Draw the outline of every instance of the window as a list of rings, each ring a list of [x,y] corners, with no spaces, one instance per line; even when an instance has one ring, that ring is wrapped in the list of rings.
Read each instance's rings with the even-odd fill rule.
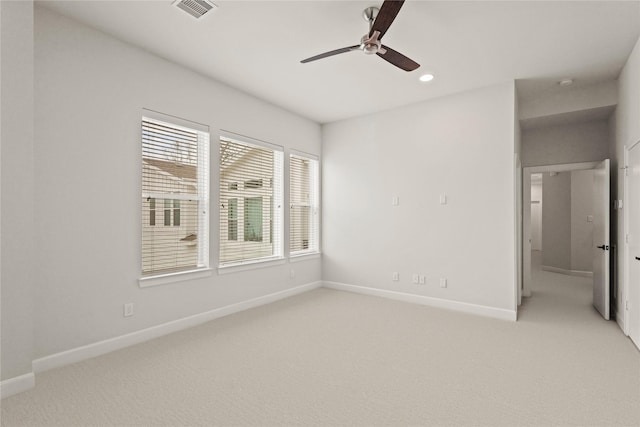
[[[282,199],[283,152],[281,147],[245,138],[223,136],[220,140],[220,247],[219,257],[220,266],[226,266],[282,258]],[[239,225],[238,220],[244,221]]]
[[[319,249],[319,217],[318,160],[307,155],[290,154],[290,237],[289,242],[291,255],[301,255],[309,253],[317,253]]]
[[[208,267],[208,258],[209,152],[209,135],[207,127],[171,117],[150,112],[148,117],[145,112],[142,123],[142,276],[147,277]]]
[[[262,197],[252,197],[250,198],[245,198],[244,213],[245,228],[244,231],[244,240],[249,241],[262,242],[263,209],[263,201]]]
[[[155,226],[156,222],[156,199],[154,198],[149,198],[149,206],[150,204],[149,213],[149,225],[151,226]]]
[[[233,241],[237,241],[238,237],[238,227],[237,220],[238,222],[237,211],[238,213],[237,206],[237,198],[233,198],[228,200],[228,224],[227,228],[228,240]]]

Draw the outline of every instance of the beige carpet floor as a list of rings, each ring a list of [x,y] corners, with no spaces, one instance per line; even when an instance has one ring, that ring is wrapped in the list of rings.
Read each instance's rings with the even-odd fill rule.
[[[36,389],[2,400],[2,426],[75,426],[352,425],[372,426],[427,425],[551,426],[556,425],[640,426],[640,353],[613,322],[603,321],[591,306],[590,280],[537,271],[533,296],[522,305],[519,322],[509,322],[326,289],[320,289],[103,356],[37,375]]]

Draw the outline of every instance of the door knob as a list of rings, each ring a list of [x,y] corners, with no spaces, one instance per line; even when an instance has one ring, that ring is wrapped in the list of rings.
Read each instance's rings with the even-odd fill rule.
[[[604,250],[608,250],[609,248],[609,246],[607,245],[603,245],[601,246],[597,246],[597,248]]]
[[[635,257],[636,260],[640,260],[640,257],[635,256],[637,257]]]

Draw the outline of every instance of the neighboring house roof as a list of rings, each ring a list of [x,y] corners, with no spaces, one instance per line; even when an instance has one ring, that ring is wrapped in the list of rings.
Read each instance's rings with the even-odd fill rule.
[[[240,161],[240,159],[244,157],[251,152],[250,148],[242,144],[235,143],[231,141],[226,141],[221,141],[220,164],[222,169],[226,170],[231,168]]]
[[[167,173],[175,177],[193,181],[197,181],[197,169],[195,165],[189,165],[168,161],[156,159],[148,158],[143,158],[143,162],[158,169]]]

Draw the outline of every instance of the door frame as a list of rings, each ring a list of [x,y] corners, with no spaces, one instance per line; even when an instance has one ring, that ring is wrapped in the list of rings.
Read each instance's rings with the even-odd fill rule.
[[[586,162],[537,166],[523,167],[523,181],[522,216],[522,228],[521,249],[523,270],[522,289],[516,289],[523,297],[531,297],[531,251],[529,237],[530,233],[531,203],[531,174],[535,173],[554,172],[564,172],[595,169],[601,161],[594,162]]]
[[[621,292],[622,300],[618,302],[622,305],[622,309],[617,306],[616,315],[616,321],[626,336],[629,336],[629,313],[625,306],[628,302],[629,278],[629,270],[630,266],[629,259],[629,251],[627,239],[627,235],[629,231],[629,216],[623,208],[623,226],[624,244],[622,260],[624,264],[622,269],[622,280],[618,280],[619,286],[622,286]],[[628,206],[629,194],[629,178],[628,174],[629,160],[629,152],[638,145],[640,148],[640,140],[628,143],[624,147],[623,157],[624,164],[622,168],[624,170],[623,179],[623,199]],[[619,316],[621,310],[623,312],[622,316]]]

